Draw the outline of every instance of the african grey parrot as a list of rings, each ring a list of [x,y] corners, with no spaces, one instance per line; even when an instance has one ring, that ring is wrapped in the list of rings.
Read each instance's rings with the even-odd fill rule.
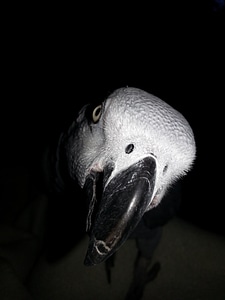
[[[90,237],[87,253],[84,261],[85,265],[93,265],[103,262],[116,252],[119,248],[133,232],[146,212],[153,210],[160,203],[170,186],[190,170],[194,161],[196,152],[194,136],[191,127],[183,116],[177,111],[159,98],[140,89],[131,87],[124,87],[116,90],[103,102],[95,107],[88,104],[83,107],[68,130],[62,134],[59,140],[54,162],[55,184],[58,189],[62,188],[69,177],[70,182],[78,183],[80,187],[86,191],[88,207],[86,229],[89,233]]]

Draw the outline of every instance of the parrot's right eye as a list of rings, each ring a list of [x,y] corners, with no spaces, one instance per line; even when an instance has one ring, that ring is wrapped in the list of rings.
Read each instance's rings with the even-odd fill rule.
[[[93,111],[92,115],[92,119],[94,123],[97,123],[99,120],[101,116],[102,110],[102,105],[98,105]]]

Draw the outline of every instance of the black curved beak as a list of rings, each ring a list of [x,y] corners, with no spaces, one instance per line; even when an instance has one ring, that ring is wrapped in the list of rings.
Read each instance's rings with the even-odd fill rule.
[[[104,189],[104,184],[111,173],[110,167],[103,171],[102,186],[103,193],[99,204],[97,198],[96,179],[100,174],[94,174],[87,180],[85,185],[88,190],[88,196],[90,201],[89,210],[89,214],[87,220],[87,229],[90,234],[90,239],[86,256],[84,262],[86,266],[96,265],[104,261],[115,252],[126,240],[135,228],[141,219],[152,199],[155,182],[156,168],[156,163],[154,157],[146,157],[115,176]]]

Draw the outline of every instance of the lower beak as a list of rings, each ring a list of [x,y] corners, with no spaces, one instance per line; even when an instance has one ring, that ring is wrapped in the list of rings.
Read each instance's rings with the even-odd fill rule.
[[[103,191],[102,198],[95,216],[95,218],[90,230],[90,239],[86,256],[84,262],[85,265],[89,266],[98,264],[104,261],[115,252],[126,240],[140,221],[147,208],[151,202],[155,183],[156,167],[156,163],[154,157],[146,157],[118,174],[111,180]],[[108,178],[110,174],[104,174],[108,171],[105,171],[103,175],[104,177]],[[103,177],[103,182],[105,181]]]

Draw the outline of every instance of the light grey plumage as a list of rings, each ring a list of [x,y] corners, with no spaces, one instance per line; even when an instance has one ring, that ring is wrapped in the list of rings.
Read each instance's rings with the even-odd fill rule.
[[[166,189],[172,183],[177,179],[185,174],[191,167],[195,157],[195,142],[192,130],[185,118],[177,111],[160,99],[142,90],[135,88],[120,88],[110,95],[102,105],[101,117],[98,123],[89,125],[84,113],[86,107],[81,111],[77,121],[80,125],[78,133],[72,147],[73,165],[72,169],[75,173],[81,186],[83,186],[86,177],[90,170],[103,171],[105,165],[112,160],[115,164],[115,168],[107,182],[119,172],[144,157],[151,155],[156,156],[157,166],[157,180],[155,188],[154,195],[158,192],[157,201],[153,201],[155,206],[162,197]],[[134,146],[134,150],[129,156],[125,152],[126,146],[132,143]]]
[[[136,225],[144,213],[158,204],[162,199],[168,187],[190,169],[194,161],[196,152],[194,136],[191,127],[181,114],[162,100],[138,88],[128,87],[118,89],[111,94],[106,100],[92,111],[91,119],[87,117],[88,105],[82,108],[68,135],[68,140],[66,146],[69,172],[71,177],[77,181],[83,189],[89,178],[92,183],[90,205],[88,220],[88,228],[92,230],[92,236],[89,248],[89,263],[94,264],[102,261],[118,249]],[[103,205],[93,223],[92,215],[97,199],[96,192],[97,174],[104,174],[103,185],[103,200]],[[123,205],[124,200],[123,214],[120,210],[120,217],[116,220],[117,206]],[[123,174],[128,179],[124,186],[120,182]],[[129,225],[133,217],[134,221],[133,227]],[[128,232],[123,239],[122,232]],[[142,198],[148,198],[141,204]],[[107,216],[103,214],[112,214],[113,216]],[[101,230],[105,232],[101,237]],[[101,255],[101,259],[94,258]],[[134,185],[138,186],[136,191]],[[142,189],[144,195],[140,194]],[[110,204],[105,204],[109,200]],[[130,196],[131,201],[127,200]]]

